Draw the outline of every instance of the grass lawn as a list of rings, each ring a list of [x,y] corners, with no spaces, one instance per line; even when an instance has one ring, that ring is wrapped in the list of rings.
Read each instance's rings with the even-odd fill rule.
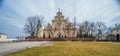
[[[5,56],[120,56],[120,44],[108,43],[94,42],[53,42],[54,45],[50,46],[40,46],[27,49],[20,51],[19,51],[12,53],[4,55]]]

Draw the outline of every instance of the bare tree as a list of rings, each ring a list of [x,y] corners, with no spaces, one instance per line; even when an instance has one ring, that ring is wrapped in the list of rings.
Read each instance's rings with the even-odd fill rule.
[[[91,22],[90,25],[90,34],[92,38],[94,36],[92,36],[95,31],[96,27],[94,22]]]
[[[96,23],[98,34],[98,41],[100,37],[100,34],[102,34],[106,27],[105,23],[101,21],[99,21]]]
[[[88,37],[89,36],[90,26],[90,22],[88,21],[84,21],[82,24],[84,33],[84,37]]]
[[[74,26],[75,29],[77,25],[76,17],[74,17],[73,20],[73,22],[72,22]]]
[[[78,31],[80,32],[78,32],[80,35],[80,37],[84,37],[82,36],[87,37],[92,37],[92,35],[95,31],[95,23],[94,22],[86,21],[82,22],[84,23],[79,24],[79,28]]]
[[[79,25],[78,32],[78,37],[85,37],[83,36],[84,30],[84,25],[79,23],[78,27]]]
[[[38,31],[38,27],[42,27],[44,21],[44,17],[42,16],[31,16],[33,17],[28,17],[26,21],[26,23],[24,27],[25,33],[29,34],[31,36],[29,37],[34,37],[35,35]]]
[[[77,25],[76,17],[74,17],[73,19],[73,23],[72,21],[74,28],[74,35],[77,29],[76,27]]]

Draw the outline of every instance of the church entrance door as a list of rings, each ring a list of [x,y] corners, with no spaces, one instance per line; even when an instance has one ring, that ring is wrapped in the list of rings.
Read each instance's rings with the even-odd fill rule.
[[[61,38],[61,32],[58,32],[58,38]]]

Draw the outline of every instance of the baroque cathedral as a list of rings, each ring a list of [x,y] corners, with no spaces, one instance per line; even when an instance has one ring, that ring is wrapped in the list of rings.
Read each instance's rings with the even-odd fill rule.
[[[68,20],[63,17],[65,16],[63,16],[61,11],[59,10],[56,14],[58,15],[54,16],[54,19],[52,20],[52,24],[48,24],[45,28],[44,26],[44,29],[40,29],[38,32],[37,36],[41,38],[63,38],[76,37],[77,35],[76,28],[72,23],[67,21]]]

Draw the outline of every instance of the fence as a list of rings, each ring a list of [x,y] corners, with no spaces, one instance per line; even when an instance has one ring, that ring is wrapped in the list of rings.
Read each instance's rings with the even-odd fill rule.
[[[93,41],[95,39],[93,38],[26,38],[26,41]]]

